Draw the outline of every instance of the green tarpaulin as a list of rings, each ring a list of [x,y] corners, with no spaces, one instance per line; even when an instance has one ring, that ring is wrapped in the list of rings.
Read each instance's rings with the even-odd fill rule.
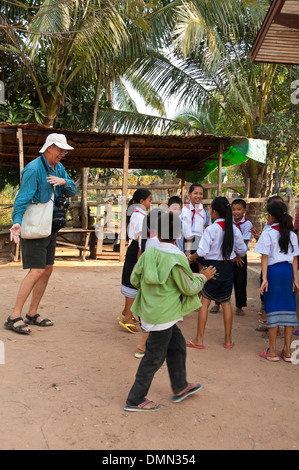
[[[233,141],[231,146],[225,149],[223,153],[222,166],[227,167],[240,164],[244,162],[250,158],[264,164],[266,161],[266,150],[267,142],[263,140],[238,138],[236,137]],[[185,171],[185,180],[190,182],[201,181],[209,174],[218,167],[218,152],[208,160],[200,171]]]

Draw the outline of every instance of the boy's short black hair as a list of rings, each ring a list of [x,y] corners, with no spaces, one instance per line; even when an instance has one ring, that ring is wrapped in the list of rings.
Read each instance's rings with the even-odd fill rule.
[[[182,206],[183,205],[182,198],[181,200],[180,196],[174,195],[176,196],[172,196],[169,198],[167,203],[168,207],[172,205],[173,204],[178,204]]]
[[[277,195],[273,195],[268,198],[266,206],[267,208],[268,209],[270,205],[274,202],[284,202],[283,198],[281,196]]]
[[[163,242],[173,242],[180,237],[181,233],[181,220],[177,215],[170,212],[166,212],[158,215],[158,235],[159,239]]]
[[[232,206],[238,204],[242,205],[244,208],[245,210],[247,207],[246,202],[242,199],[240,198],[238,198],[234,200],[233,201],[231,204]]]

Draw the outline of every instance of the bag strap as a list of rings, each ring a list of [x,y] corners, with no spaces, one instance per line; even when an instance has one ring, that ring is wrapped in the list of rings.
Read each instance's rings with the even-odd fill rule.
[[[48,175],[48,176],[50,175],[48,169],[44,160],[44,156],[42,155],[41,154],[41,159],[46,172]],[[51,185],[53,189],[53,195],[52,193],[53,199],[55,198],[55,189],[53,185]],[[54,199],[53,201],[54,203]]]

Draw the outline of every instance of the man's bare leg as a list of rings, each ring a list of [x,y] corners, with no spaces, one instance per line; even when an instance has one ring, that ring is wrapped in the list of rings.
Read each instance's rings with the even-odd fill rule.
[[[50,277],[53,271],[53,265],[47,265],[42,275],[37,281],[34,286],[32,290],[32,296],[30,305],[28,315],[32,317],[37,314],[38,308],[47,286]],[[37,318],[36,322],[38,323],[43,320],[41,318]],[[46,323],[49,324],[53,323],[50,321]]]
[[[30,269],[29,271],[21,283],[18,293],[13,312],[10,316],[11,320],[22,316],[22,311],[25,303],[33,289],[35,285],[44,273],[45,269]],[[22,320],[15,323],[16,327],[23,324]],[[29,327],[23,329],[26,331],[30,331]]]

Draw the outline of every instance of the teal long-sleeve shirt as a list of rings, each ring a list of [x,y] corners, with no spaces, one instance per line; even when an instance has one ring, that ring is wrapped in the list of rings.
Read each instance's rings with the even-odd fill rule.
[[[49,201],[53,193],[53,187],[46,179],[48,175],[44,167],[41,157],[39,157],[27,164],[21,174],[21,183],[19,191],[14,202],[14,208],[12,215],[13,223],[18,223],[21,225],[24,213],[29,204],[34,203],[45,203]],[[55,186],[55,197],[60,196],[70,197],[75,195],[77,192],[77,188],[75,183],[68,175],[61,163],[57,164],[53,170],[45,158],[44,158],[49,174],[55,176],[65,179],[66,183],[64,186]]]

